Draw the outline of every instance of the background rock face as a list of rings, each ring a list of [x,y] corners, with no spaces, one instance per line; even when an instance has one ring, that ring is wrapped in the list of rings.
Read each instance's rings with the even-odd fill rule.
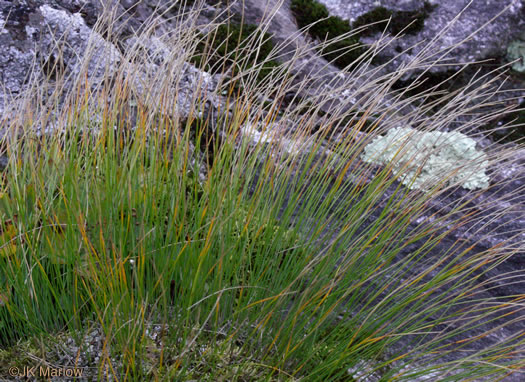
[[[22,91],[32,75],[37,81],[47,77],[53,79],[65,71],[73,75],[79,71],[81,59],[91,38],[95,47],[97,62],[91,61],[89,73],[94,82],[102,80],[105,64],[115,65],[120,58],[120,53],[100,36],[92,31],[86,24],[80,13],[73,14],[51,2],[34,2],[22,3],[0,2],[0,44],[4,52],[10,52],[0,58],[0,71],[5,87],[0,90],[0,108],[4,107],[9,95],[15,96]],[[65,41],[59,50],[56,45],[56,41]]]
[[[0,1],[0,43],[4,53],[0,59],[0,78],[7,92],[19,93],[26,80],[34,58],[38,58],[52,66],[58,52],[48,52],[50,44],[49,30],[62,35],[65,31],[65,25],[69,25],[68,38],[72,49],[65,53],[60,64],[66,67],[75,67],[69,60],[75,60],[74,53],[81,52],[93,26],[105,10],[112,7],[120,17],[117,30],[119,39],[124,39],[140,29],[157,4],[164,8],[171,3],[165,0],[160,2],[151,0],[139,1],[61,0],[21,0],[17,1]],[[447,57],[454,63],[462,63],[478,60],[501,58],[506,56],[508,46],[525,32],[525,6],[523,0],[477,0],[468,6],[469,0],[443,0],[439,1],[407,0],[359,0],[350,2],[341,0],[319,0],[333,14],[350,21],[376,8],[380,5],[394,11],[410,11],[422,9],[426,3],[433,6],[426,19],[422,30],[415,34],[407,34],[383,52],[385,56],[396,56],[401,51],[407,50],[393,62],[390,69],[395,70],[396,65],[415,56],[422,48],[414,45],[422,41],[429,41],[442,34],[434,47],[436,51],[449,48],[463,41],[479,28],[484,27],[474,37],[453,50]],[[285,1],[282,7],[278,9],[269,29],[276,41],[282,41],[298,31],[294,18],[289,9],[289,1]],[[247,22],[254,23],[260,22],[268,5],[277,6],[278,0],[260,1],[246,0],[244,9]],[[239,12],[243,11],[241,2],[234,2],[233,9]],[[448,71],[450,67],[432,67],[430,71]],[[464,9],[457,22],[448,24]],[[208,12],[211,16],[216,8],[208,7]],[[370,42],[374,40],[373,36],[364,39]],[[42,15],[42,9],[46,9],[46,14]],[[169,22],[162,28],[169,28]],[[516,87],[523,85],[517,82]],[[317,60],[313,57],[313,65]]]
[[[151,14],[157,2],[144,2],[133,12],[126,14],[126,9],[117,2],[81,1],[58,0],[54,1],[0,2],[0,45],[4,54],[0,55],[0,79],[2,83],[0,90],[0,114],[3,113],[11,97],[20,94],[29,82],[30,76],[38,82],[47,78],[52,81],[66,75],[65,89],[73,87],[73,83],[67,80],[74,79],[86,64],[85,55],[89,51],[87,75],[92,90],[101,86],[106,79],[111,80],[117,65],[121,64],[127,49],[133,44],[133,35]],[[185,116],[190,108],[192,95],[203,76],[202,86],[212,93],[215,85],[212,77],[181,60],[178,74],[181,78],[177,101],[180,115]],[[158,94],[151,94],[151,89],[146,89],[144,84],[148,84],[148,74],[167,69],[162,67],[167,50],[161,42],[152,37],[146,47],[150,57],[155,59],[135,65],[135,69],[143,73],[134,82],[135,90],[143,95],[147,93],[153,105]],[[110,40],[94,30],[93,26],[104,11],[111,8],[120,17],[116,22],[117,35]],[[169,21],[163,28],[170,28]]]
[[[478,29],[483,28],[471,39],[455,49],[448,57],[455,62],[461,63],[497,57],[505,54],[507,45],[519,36],[525,27],[525,6],[523,0],[476,0],[469,5],[469,0],[433,0],[429,1],[417,0],[384,0],[380,1],[368,0],[347,1],[341,0],[318,0],[328,8],[331,13],[349,21],[353,21],[361,15],[374,9],[379,5],[392,10],[409,11],[422,9],[426,2],[434,6],[424,24],[424,28],[415,35],[408,34],[399,41],[398,49],[407,49],[423,40],[430,41],[438,35],[442,34],[435,49],[446,49],[460,43]],[[408,55],[416,55],[419,51],[420,47],[414,47]],[[462,10],[458,22],[448,25]]]

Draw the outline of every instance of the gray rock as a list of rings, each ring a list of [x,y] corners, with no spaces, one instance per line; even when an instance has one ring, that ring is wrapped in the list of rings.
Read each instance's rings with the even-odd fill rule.
[[[433,0],[428,2],[436,6],[425,21],[423,29],[415,35],[406,34],[393,46],[384,53],[394,57],[397,51],[409,50],[400,57],[400,61],[405,61],[417,55],[421,51],[422,45],[414,46],[422,41],[430,41],[439,36],[433,46],[434,52],[445,51],[461,43],[445,56],[453,62],[463,63],[503,56],[507,46],[512,40],[518,37],[525,27],[525,6],[522,0],[476,0],[469,5],[469,0]],[[361,0],[349,2],[342,0],[319,0],[319,2],[325,4],[329,11],[333,14],[350,21],[380,5],[393,10],[407,11],[420,9],[424,6],[425,0],[383,0],[379,1],[371,0]],[[431,70],[435,71],[444,70],[437,67]],[[461,13],[456,22],[452,21]],[[474,36],[469,37],[480,28]]]
[[[102,13],[101,4],[97,1],[65,1],[33,2],[29,5],[0,2],[0,44],[6,54],[0,55],[0,77],[2,85],[0,94],[0,113],[3,113],[12,97],[18,95],[23,91],[31,76],[38,81],[65,77],[65,89],[71,89],[79,73],[85,71],[92,90],[100,88],[107,79],[113,79],[117,66],[127,59],[126,52],[133,44],[133,38],[128,38],[128,33],[132,34],[134,25],[142,24],[144,14],[119,23],[121,33],[117,38],[118,46],[114,39],[108,40],[89,26],[86,20],[98,18]],[[209,94],[213,93],[216,82],[212,77],[181,60],[176,67],[171,67],[171,77],[180,76],[177,104],[179,113],[184,117],[190,109],[193,92],[200,86],[199,81],[203,79],[203,86]],[[158,75],[158,70],[167,70],[165,62],[168,58],[173,61],[173,57],[165,56],[168,50],[159,39],[152,37],[147,43],[150,61],[141,63],[146,67],[134,66],[130,71],[136,70],[141,73],[134,81],[135,90],[155,105],[158,87],[150,86],[147,90],[143,84],[150,84],[147,79]],[[124,10],[119,4],[115,11]],[[84,59],[89,50],[89,60]],[[72,9],[78,12],[71,13]]]

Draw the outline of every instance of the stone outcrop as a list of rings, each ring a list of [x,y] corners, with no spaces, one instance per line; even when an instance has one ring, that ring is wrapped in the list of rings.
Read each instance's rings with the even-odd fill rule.
[[[129,59],[125,54],[133,45],[133,33],[146,23],[146,9],[149,9],[149,17],[155,2],[142,6],[131,16],[116,21],[117,36],[104,36],[93,28],[99,18],[111,4],[107,2],[89,1],[62,1],[0,2],[0,45],[5,53],[0,56],[0,77],[2,84],[0,91],[0,114],[4,114],[7,105],[10,100],[24,91],[30,80],[40,82],[47,78],[51,82],[56,78],[65,78],[65,89],[73,87],[73,82],[80,72],[85,73],[92,90],[101,88],[104,81],[114,79],[117,67]],[[180,117],[185,118],[190,109],[192,94],[198,90],[205,91],[211,95],[215,89],[216,80],[183,60],[178,60],[176,68],[166,68],[163,64],[169,58],[165,56],[169,50],[162,46],[163,42],[152,35],[142,48],[147,47],[148,59],[136,65],[130,62],[128,72],[133,74],[133,89],[154,106],[159,95],[154,92],[160,88],[151,83],[151,78],[159,77],[158,72],[163,71],[172,77],[177,76],[179,88],[176,101]],[[125,1],[123,5],[115,3],[114,12],[126,15]],[[164,29],[170,29],[170,21],[167,15]],[[90,59],[84,59],[87,53]],[[171,23],[171,27],[177,27]]]
[[[331,13],[349,21],[354,21],[360,16],[372,10],[380,5],[389,9],[403,11],[411,11],[422,9],[426,2],[434,7],[424,22],[424,28],[415,34],[406,34],[395,43],[386,53],[392,56],[397,52],[406,51],[394,65],[407,60],[421,52],[422,45],[416,45],[423,41],[430,41],[439,36],[432,48],[437,52],[449,49],[456,45],[460,44],[446,56],[453,63],[463,63],[488,59],[504,56],[507,47],[510,42],[518,37],[525,28],[525,4],[520,0],[505,0],[501,1],[479,0],[472,2],[468,0],[384,0],[380,1],[368,0],[361,0],[349,2],[340,0],[319,0],[319,2],[325,4]],[[436,66],[435,71],[444,70]],[[458,20],[454,21],[459,14]]]

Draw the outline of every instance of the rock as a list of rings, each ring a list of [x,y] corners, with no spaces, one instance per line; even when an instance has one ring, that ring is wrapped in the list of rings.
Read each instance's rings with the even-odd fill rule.
[[[422,30],[416,34],[407,34],[399,39],[396,44],[385,51],[384,55],[394,57],[398,52],[407,51],[398,58],[399,63],[411,59],[421,52],[424,45],[415,46],[423,41],[430,41],[439,36],[432,47],[435,53],[452,49],[445,57],[456,63],[464,63],[504,56],[507,45],[521,33],[525,27],[525,6],[521,0],[482,0],[476,1],[469,5],[469,0],[434,0],[429,2],[434,8],[428,15]],[[363,0],[348,2],[340,0],[318,0],[325,5],[331,13],[349,21],[354,21],[360,16],[380,5],[392,10],[405,11],[411,11],[421,9],[425,6],[425,0],[408,0],[404,1],[390,0],[375,1],[371,0]],[[446,68],[434,67],[433,71],[447,70]],[[462,12],[457,21],[453,20]],[[472,34],[481,28],[472,38]]]
[[[29,4],[0,2],[0,44],[7,54],[0,56],[0,77],[3,86],[0,90],[0,114],[6,110],[6,104],[13,96],[20,95],[26,87],[30,77],[39,82],[47,78],[52,81],[62,77],[66,79],[65,88],[72,89],[79,73],[85,71],[92,90],[100,89],[105,81],[113,79],[118,66],[128,60],[126,53],[133,47],[134,37],[129,38],[127,33],[132,34],[136,25],[142,24],[145,11],[126,21],[121,21],[118,46],[114,39],[109,40],[89,26],[87,20],[98,18],[102,13],[101,4],[97,1],[64,1],[40,1]],[[165,56],[169,50],[162,46],[162,41],[152,36],[146,43],[149,56],[155,58],[143,63],[144,67],[130,65],[129,73],[134,73],[134,91],[154,105],[161,89],[158,85],[147,88],[143,84],[153,85],[148,79],[154,77],[159,78],[158,70],[166,70],[166,60],[174,58]],[[215,91],[216,79],[180,59],[176,67],[171,67],[170,77],[180,76],[179,89],[177,100],[178,110],[181,117],[185,118],[190,109],[193,92],[197,91],[201,80],[205,91],[211,95]],[[117,5],[116,11],[126,11],[121,6]],[[84,59],[87,51],[90,59]]]
[[[88,83],[93,95],[92,99],[90,125],[96,127],[101,118],[94,94],[116,80],[116,75],[127,75],[133,96],[128,100],[130,111],[126,121],[131,129],[135,128],[138,102],[153,114],[159,113],[173,120],[185,121],[194,108],[197,115],[211,108],[217,108],[219,104],[218,98],[215,94],[218,79],[196,68],[184,60],[183,54],[174,58],[163,40],[152,35],[138,42],[134,36],[134,32],[144,26],[144,22],[155,7],[155,1],[141,2],[141,6],[127,18],[120,19],[117,24],[118,33],[110,38],[91,26],[104,14],[103,2],[95,1],[73,1],[59,0],[55,1],[0,2],[0,44],[6,53],[0,56],[0,114],[4,121],[17,120],[25,115],[17,109],[13,100],[27,92],[30,97],[39,97],[38,103],[53,102],[64,103],[69,93]],[[60,127],[54,120],[59,113],[54,109],[51,118],[45,117],[40,122],[37,112],[33,128],[38,134],[50,132]],[[177,28],[185,28],[184,23],[175,26],[167,13],[165,23],[158,34],[163,35],[170,31],[176,35]],[[201,110],[192,102],[196,92],[206,94],[207,101]],[[165,103],[176,106],[168,110],[158,110],[159,97],[165,97]],[[66,90],[59,92],[59,100],[53,100],[53,89],[60,86]],[[148,53],[138,55],[141,59],[134,62],[132,55],[140,50]],[[203,180],[206,169],[199,163],[199,178]],[[115,11],[126,15],[124,7],[115,3]],[[37,92],[27,85],[36,83],[41,84]],[[194,164],[194,148],[190,147],[190,162]],[[0,157],[0,168],[7,158]],[[118,68],[125,64],[124,71]],[[41,109],[43,117],[47,113]],[[85,77],[78,74],[85,73]]]

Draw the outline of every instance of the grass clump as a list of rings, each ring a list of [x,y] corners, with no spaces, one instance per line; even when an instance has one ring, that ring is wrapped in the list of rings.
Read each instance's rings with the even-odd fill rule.
[[[418,121],[422,130],[433,131],[472,111],[465,99],[477,98],[491,104],[494,91],[486,86],[451,101],[449,112],[431,119],[419,113],[398,114],[407,101],[389,97],[389,91],[403,72],[376,79],[364,66],[336,89],[313,88],[312,105],[305,113],[303,103],[276,115],[285,94],[320,83],[322,73],[300,79],[302,51],[264,82],[247,81],[239,94],[228,93],[216,108],[218,123],[203,114],[210,95],[196,87],[184,119],[175,106],[186,105],[188,82],[179,57],[194,55],[196,30],[186,29],[157,37],[173,50],[164,63],[153,65],[155,57],[135,57],[145,51],[130,49],[117,68],[106,67],[108,81],[92,91],[86,64],[68,93],[60,85],[49,95],[50,84],[32,83],[26,97],[14,102],[3,127],[11,133],[2,142],[10,162],[1,177],[0,288],[0,340],[6,349],[46,334],[70,333],[79,349],[94,326],[100,348],[96,355],[80,358],[78,367],[89,367],[98,379],[143,380],[319,381],[356,379],[379,374],[383,380],[413,380],[421,376],[455,380],[501,377],[523,368],[523,360],[515,356],[524,343],[520,332],[480,349],[493,330],[483,322],[511,331],[519,317],[523,295],[486,297],[485,290],[520,279],[522,272],[509,273],[478,283],[481,275],[523,250],[523,241],[499,242],[481,251],[462,240],[447,240],[461,226],[477,231],[502,212],[484,215],[488,207],[476,198],[489,191],[469,192],[446,208],[435,207],[441,196],[457,191],[455,170],[446,170],[428,180],[425,192],[402,186],[403,171],[390,162],[381,167],[364,162],[365,148],[387,128]],[[330,127],[342,120],[333,108],[323,116],[326,125],[316,127],[310,115],[333,103],[333,94],[349,90],[360,103],[344,104],[345,115],[352,115],[339,139],[333,141]],[[247,44],[231,52],[232,64],[239,68],[239,76],[254,79],[263,67],[247,68],[242,62],[263,47]],[[485,149],[492,166],[506,166],[515,151],[503,152],[496,146]],[[122,119],[132,96],[136,98],[136,120]],[[200,64],[213,66],[216,51],[206,50]],[[369,116],[377,118],[374,130],[360,131]],[[427,152],[409,165],[423,165]],[[405,70],[416,70],[421,62],[411,62]],[[43,135],[36,127],[55,127]],[[147,27],[137,38],[148,41]],[[512,200],[512,192],[499,198]],[[89,63],[91,50],[82,59]]]

